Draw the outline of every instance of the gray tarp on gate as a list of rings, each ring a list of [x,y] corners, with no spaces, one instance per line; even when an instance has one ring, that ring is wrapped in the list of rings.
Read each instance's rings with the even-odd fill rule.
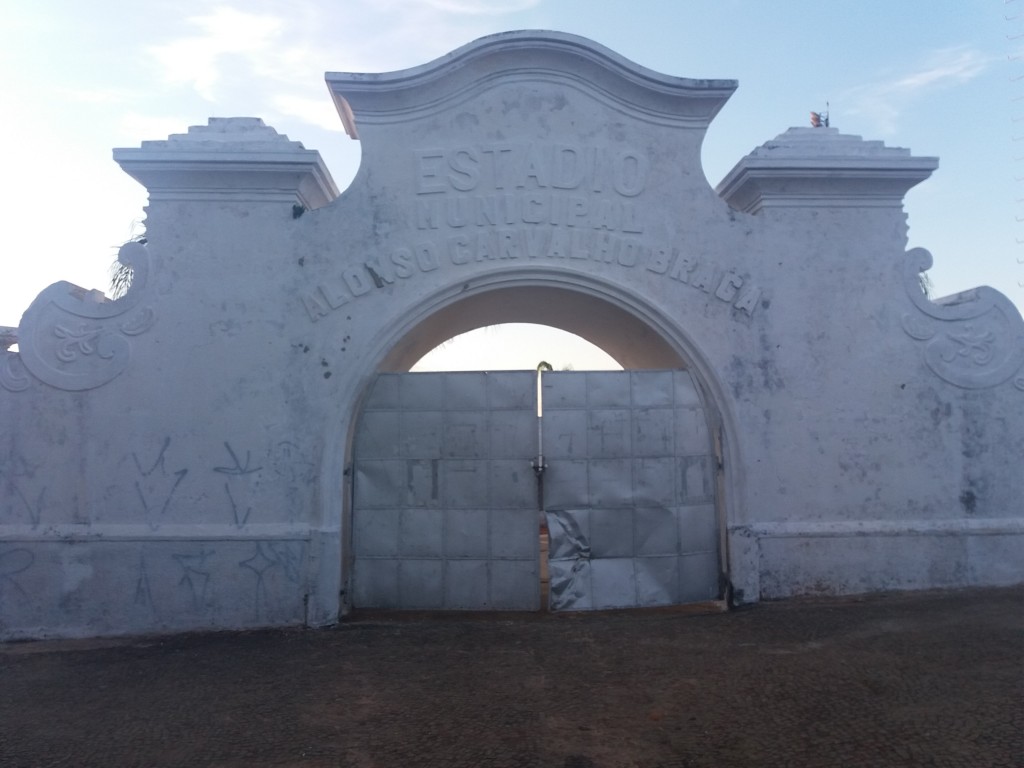
[[[355,607],[403,609],[466,610],[535,610],[539,608],[539,545],[536,479],[529,463],[536,450],[535,376],[530,372],[381,374],[377,379],[359,421],[355,441],[353,533]]]
[[[704,409],[690,375],[684,371],[637,371],[629,372],[553,373],[544,375],[545,502],[549,532],[550,609],[573,610],[669,605],[708,600],[719,596],[718,526],[714,500],[715,484],[712,445]]]
[[[539,608],[539,546],[536,483],[530,460],[536,455],[535,374],[531,372],[382,374],[377,380],[356,428],[353,527],[355,607],[482,610]],[[718,523],[715,508],[714,463],[706,414],[690,375],[683,370],[544,374],[544,493],[550,537],[550,609],[570,610],[669,605],[713,599],[719,595]]]

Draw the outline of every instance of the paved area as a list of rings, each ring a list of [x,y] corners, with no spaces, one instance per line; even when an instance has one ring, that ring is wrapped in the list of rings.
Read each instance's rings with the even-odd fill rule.
[[[676,612],[526,617],[365,617],[330,630],[206,634],[124,641],[53,642],[0,645],[0,766],[350,766],[357,767],[491,766],[683,768],[743,766],[959,766],[977,768],[1024,765],[1024,589],[1002,589],[768,603],[729,613],[698,615]]]

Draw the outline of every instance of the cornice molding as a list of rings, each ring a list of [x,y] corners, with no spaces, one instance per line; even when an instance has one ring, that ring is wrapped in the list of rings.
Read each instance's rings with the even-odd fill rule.
[[[301,142],[291,141],[258,118],[210,118],[207,126],[191,126],[186,134],[173,134],[167,140],[143,141],[141,147],[113,149],[113,157],[123,170],[146,187],[152,201],[199,201],[212,200],[297,203],[311,209],[322,207],[338,197],[339,192],[318,151],[305,149]]]
[[[860,136],[840,134],[836,128],[797,128],[789,130],[759,147],[742,159],[716,187],[717,193],[734,209],[754,214],[766,208],[833,207],[864,208],[902,207],[903,199],[909,189],[928,178],[938,166],[938,158],[912,156],[907,148],[887,147],[880,141],[865,141]]]
[[[592,41],[574,35],[545,31],[516,31],[481,38],[425,65],[388,73],[326,73],[325,79],[346,130],[352,138],[359,138],[360,125],[398,123],[425,119],[470,99],[499,82],[546,82],[564,85],[586,93],[613,108],[656,124],[705,129],[737,87],[736,80],[700,80],[670,76],[642,67]]]

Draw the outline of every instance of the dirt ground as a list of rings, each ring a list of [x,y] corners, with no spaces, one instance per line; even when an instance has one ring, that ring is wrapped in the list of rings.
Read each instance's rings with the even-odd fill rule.
[[[642,612],[545,616],[366,616],[329,629],[200,634],[127,640],[57,641],[0,645],[0,766],[348,766],[357,767],[490,766],[684,768],[780,766],[959,766],[977,768],[1024,766],[1024,588],[906,594],[766,603],[726,613]]]

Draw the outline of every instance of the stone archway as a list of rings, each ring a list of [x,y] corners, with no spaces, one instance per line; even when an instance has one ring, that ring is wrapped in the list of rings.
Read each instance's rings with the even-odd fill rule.
[[[626,369],[688,368],[686,358],[661,335],[625,308],[607,297],[598,296],[587,286],[575,286],[567,279],[565,283],[517,284],[501,286],[452,301],[436,311],[413,328],[390,350],[380,366],[381,371],[406,371],[428,351],[449,338],[481,326],[512,322],[530,322],[561,329],[581,337],[603,349]]]
[[[735,81],[682,79],[645,69],[590,41],[557,32],[518,32],[484,38],[424,66],[393,73],[328,73],[327,84],[348,134],[362,143],[362,165],[352,185],[340,195],[320,155],[253,118],[220,118],[141,147],[115,150],[115,161],[148,189],[147,244],[121,249],[135,276],[131,292],[115,302],[62,281],[44,290],[21,317],[16,352],[0,349],[0,580],[5,589],[0,638],[91,635],[334,622],[349,601],[351,508],[345,503],[355,417],[366,406],[378,372],[400,371],[431,345],[472,326],[518,318],[557,326],[595,342],[632,370],[688,370],[721,458],[717,521],[730,540],[719,548],[738,603],[800,594],[1010,584],[1024,581],[1019,505],[1024,481],[1006,446],[1022,446],[1023,324],[1008,297],[983,287],[934,303],[922,296],[917,278],[932,256],[907,246],[903,195],[937,168],[937,160],[826,128],[793,128],[746,155],[714,190],[701,168],[700,149],[708,126],[736,87]]]
[[[544,417],[561,426],[546,433],[543,452],[549,459],[550,500],[547,519],[557,532],[551,561],[560,596],[551,605],[566,609],[668,605],[722,598],[727,570],[721,461],[721,415],[699,368],[699,355],[684,335],[623,289],[567,276],[505,274],[473,286],[459,285],[408,313],[409,321],[396,329],[356,414],[350,452],[354,489],[347,499],[345,576],[355,608],[534,609],[538,581],[535,490],[531,461],[536,452],[532,372],[404,374],[424,353],[448,338],[484,325],[530,321],[575,333],[605,350],[625,367],[623,372],[561,373],[546,377],[553,409]],[[603,442],[611,430],[610,447],[593,448],[598,431]],[[622,550],[622,539],[632,537],[635,543]]]

